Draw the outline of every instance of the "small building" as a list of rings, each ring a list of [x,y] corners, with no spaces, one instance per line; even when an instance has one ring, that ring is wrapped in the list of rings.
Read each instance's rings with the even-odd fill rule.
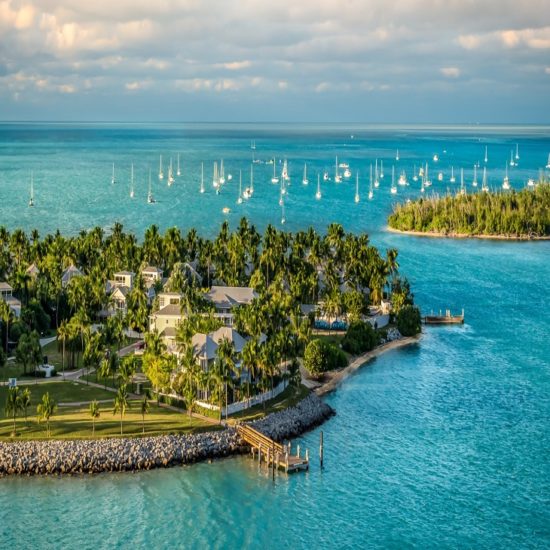
[[[75,266],[72,263],[63,273],[61,279],[62,288],[66,288],[70,281],[75,277],[83,276],[82,272]]]
[[[163,275],[163,270],[157,267],[153,266],[147,266],[141,270],[141,274],[146,287],[152,286],[158,281],[162,281]]]
[[[157,296],[158,298],[159,309],[161,309],[168,305],[180,305],[182,297],[180,293],[174,292],[170,292],[162,291],[164,292],[159,292]]]
[[[34,262],[26,269],[26,274],[30,276],[32,279],[36,279],[40,273],[40,271]]]
[[[176,331],[183,318],[179,304],[167,304],[156,312],[151,314],[149,318],[149,329],[151,332],[156,331],[162,336],[169,349],[175,342]]]
[[[112,292],[110,298],[110,305],[108,311],[111,314],[118,314],[127,315],[127,297],[131,289],[126,286],[116,286]]]
[[[212,302],[216,310],[215,316],[220,319],[227,326],[233,326],[233,310],[237,307],[250,304],[258,295],[253,288],[247,287],[212,286],[212,288],[206,293],[205,298]]]
[[[111,282],[111,287],[123,287],[121,286],[127,287],[130,291],[133,287],[133,284],[135,275],[132,271],[120,271],[113,274],[113,279]]]
[[[9,283],[5,282],[0,282],[0,298],[9,305],[10,308],[13,312],[16,317],[19,317],[21,313],[21,303],[18,299],[13,296],[13,288]]]

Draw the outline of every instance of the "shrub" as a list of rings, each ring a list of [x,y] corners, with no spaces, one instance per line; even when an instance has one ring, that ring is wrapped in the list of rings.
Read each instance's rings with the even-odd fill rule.
[[[342,346],[344,350],[354,355],[357,355],[373,349],[378,344],[378,337],[375,330],[374,330],[369,322],[357,321],[352,323],[351,323],[342,341]]]
[[[347,365],[347,359],[344,353],[337,347],[323,340],[315,339],[310,342],[306,348],[304,355],[304,366],[309,373],[313,376],[319,376],[328,371],[332,370],[341,369]]]
[[[419,309],[415,306],[407,305],[400,310],[397,316],[397,327],[400,333],[404,336],[413,336],[417,334],[421,331],[421,318]]]

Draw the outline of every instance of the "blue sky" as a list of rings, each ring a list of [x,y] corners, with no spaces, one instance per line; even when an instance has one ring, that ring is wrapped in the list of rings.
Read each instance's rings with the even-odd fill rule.
[[[120,0],[66,1],[0,0],[0,120],[244,121],[401,122],[550,122],[550,0],[399,0],[392,2],[385,0],[281,0],[274,2],[255,0]]]

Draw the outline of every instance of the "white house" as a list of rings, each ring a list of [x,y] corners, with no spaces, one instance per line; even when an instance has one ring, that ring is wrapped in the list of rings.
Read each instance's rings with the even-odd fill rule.
[[[13,312],[16,317],[19,317],[21,313],[21,302],[16,298],[12,296],[13,288],[6,282],[0,282],[0,296],[2,300],[8,304],[10,308]]]
[[[157,267],[153,266],[147,266],[141,270],[141,274],[146,287],[148,288],[154,285],[157,281],[161,281],[163,276],[163,270]]]
[[[177,328],[182,320],[182,314],[179,304],[168,304],[156,312],[152,313],[149,318],[149,331],[157,331],[163,338],[170,352],[174,349]]]
[[[72,278],[76,277],[83,276],[82,272],[75,266],[72,263],[63,273],[61,279],[62,288],[66,288]]]
[[[249,287],[237,287],[214,286],[206,293],[205,298],[212,302],[216,310],[215,317],[221,319],[225,326],[233,326],[233,309],[242,305],[247,305],[251,303],[253,299],[259,297],[255,290]]]

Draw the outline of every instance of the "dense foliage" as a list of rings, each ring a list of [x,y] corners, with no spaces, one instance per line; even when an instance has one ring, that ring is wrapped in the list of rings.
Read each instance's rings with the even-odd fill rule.
[[[319,376],[325,372],[344,368],[347,364],[347,360],[345,354],[338,347],[323,340],[318,339],[314,339],[306,346],[304,357],[304,368],[313,376]]]
[[[520,191],[496,192],[481,192],[474,194],[424,198],[405,204],[396,205],[388,220],[390,227],[404,231],[433,232],[451,235],[498,235],[514,237],[538,237],[550,235],[550,183],[540,183],[533,190],[525,189]]]
[[[419,309],[415,306],[407,305],[402,308],[397,315],[397,327],[400,333],[404,336],[413,336],[417,334],[421,331],[421,317]]]
[[[357,321],[350,324],[342,341],[342,348],[349,353],[356,355],[372,350],[379,342],[379,337],[377,333],[373,328],[369,322]]]

